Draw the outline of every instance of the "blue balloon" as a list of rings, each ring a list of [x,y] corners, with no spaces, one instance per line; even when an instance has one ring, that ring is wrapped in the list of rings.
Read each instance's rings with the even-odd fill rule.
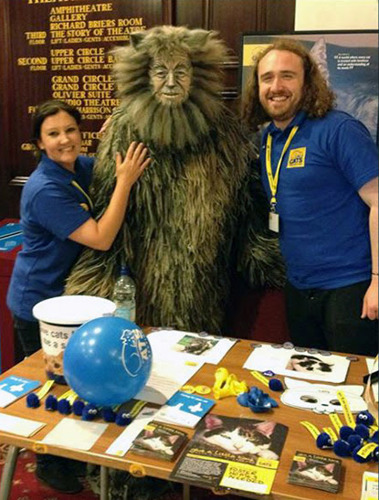
[[[67,343],[63,357],[64,376],[69,386],[84,400],[99,406],[110,406],[120,404],[133,398],[145,385],[150,374],[152,363],[152,354],[151,347],[147,338],[140,328],[134,322],[118,317],[109,316],[94,319],[85,323],[74,332]]]

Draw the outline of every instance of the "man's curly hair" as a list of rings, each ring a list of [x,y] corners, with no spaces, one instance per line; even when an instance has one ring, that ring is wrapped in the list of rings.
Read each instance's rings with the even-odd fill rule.
[[[335,94],[328,86],[326,81],[322,75],[316,62],[311,56],[306,48],[299,41],[282,38],[278,38],[271,44],[259,53],[254,61],[253,69],[244,91],[242,102],[242,120],[254,131],[258,130],[259,126],[271,119],[262,106],[259,99],[258,64],[271,50],[288,51],[294,53],[302,59],[304,70],[304,80],[303,97],[300,105],[302,110],[306,111],[309,116],[314,117],[322,117],[334,107],[335,99]]]

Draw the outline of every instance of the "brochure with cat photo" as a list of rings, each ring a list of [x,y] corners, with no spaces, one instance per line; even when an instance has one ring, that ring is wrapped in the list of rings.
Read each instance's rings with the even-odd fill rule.
[[[288,482],[291,484],[319,489],[333,493],[338,493],[340,482],[342,461],[340,459],[297,451],[292,462],[288,478]]]
[[[212,488],[218,487],[238,492],[243,490],[245,498],[250,496],[256,498],[253,494],[266,494],[270,493],[279,463],[279,459],[283,448],[287,433],[288,427],[269,420],[264,421],[247,418],[226,417],[214,414],[207,414],[202,420],[171,474],[172,479]]]
[[[188,437],[187,433],[178,429],[153,421],[150,421],[143,429],[134,440],[132,445],[129,450],[130,452],[158,459],[161,459],[169,461],[174,461],[184,446],[188,441]]]

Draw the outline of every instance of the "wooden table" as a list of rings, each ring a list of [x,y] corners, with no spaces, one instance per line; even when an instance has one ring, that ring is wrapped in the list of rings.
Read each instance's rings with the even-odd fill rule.
[[[280,403],[278,394],[267,389],[251,375],[249,371],[241,368],[252,349],[251,341],[241,340],[236,343],[220,364],[236,375],[240,380],[244,379],[250,387],[254,385],[266,391],[278,401],[280,406],[270,413],[256,414],[238,404],[235,397],[230,397],[220,400],[213,409],[213,413],[229,416],[262,419],[270,419],[288,426],[289,430],[269,500],[360,500],[362,475],[365,470],[377,471],[377,463],[358,464],[351,458],[343,459],[342,485],[338,494],[329,493],[319,490],[291,485],[286,482],[292,459],[296,451],[303,451],[332,457],[336,457],[332,451],[318,449],[309,433],[299,422],[303,420],[311,421],[320,429],[331,424],[327,415],[319,415],[310,411],[291,408]],[[0,431],[0,442],[11,445],[3,471],[0,488],[0,500],[8,499],[19,448],[26,448],[42,453],[46,453],[75,459],[101,466],[101,498],[105,500],[107,496],[107,468],[121,469],[138,476],[147,475],[164,479],[168,479],[174,463],[156,460],[127,453],[124,457],[106,455],[105,451],[124,429],[114,424],[109,424],[106,430],[90,451],[81,451],[62,447],[42,445],[38,442],[45,437],[64,416],[57,412],[48,412],[42,407],[35,409],[26,409],[25,396],[1,411],[3,413],[44,422],[48,424],[29,439]],[[0,380],[10,375],[22,376],[43,382],[46,380],[41,350],[1,375]],[[367,371],[365,358],[361,355],[357,362],[351,362],[347,379],[347,383],[362,384],[362,377]],[[195,385],[202,384],[213,386],[216,366],[207,364],[188,382]],[[58,396],[67,390],[67,386],[55,386],[53,393]],[[189,487],[184,487],[184,496],[189,497]],[[184,429],[191,435],[193,430]],[[74,416],[68,418],[80,418]]]

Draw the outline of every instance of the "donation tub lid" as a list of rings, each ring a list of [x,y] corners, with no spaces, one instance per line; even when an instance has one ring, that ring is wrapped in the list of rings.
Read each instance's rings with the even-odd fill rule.
[[[59,325],[80,325],[92,319],[103,316],[113,315],[116,309],[116,305],[110,300],[99,297],[82,295],[68,295],[64,296],[55,297],[41,301],[34,306],[32,311],[35,318],[44,322]]]

